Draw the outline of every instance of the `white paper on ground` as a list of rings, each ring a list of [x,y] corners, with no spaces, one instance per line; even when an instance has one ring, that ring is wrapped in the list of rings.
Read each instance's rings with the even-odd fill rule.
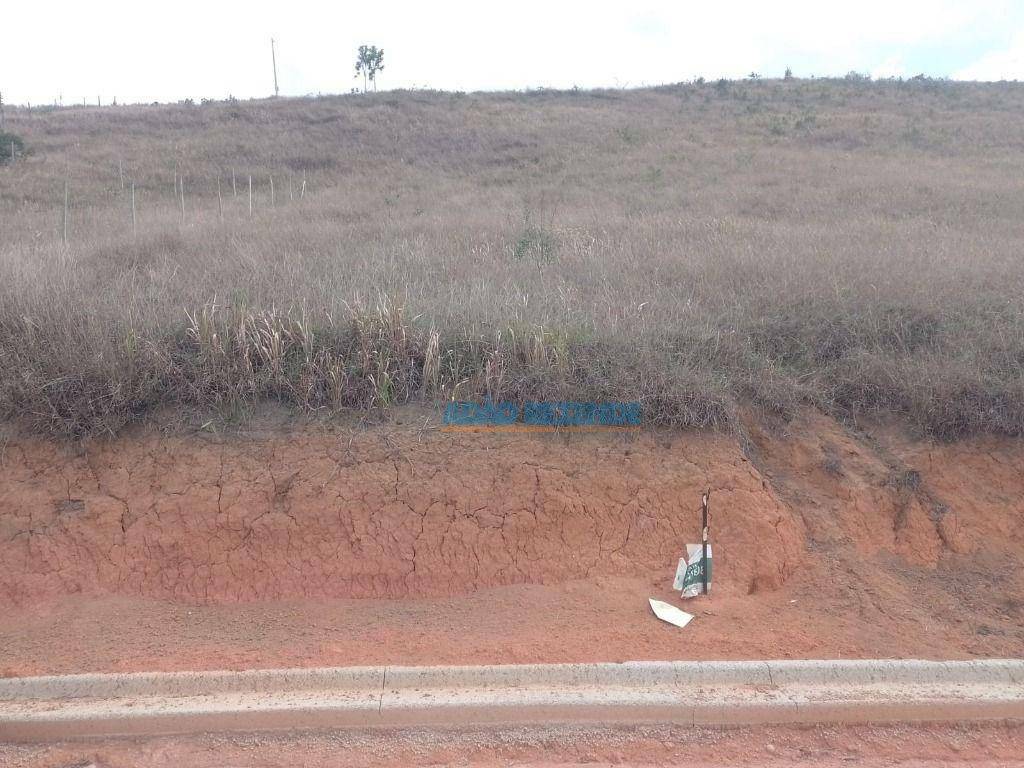
[[[660,619],[681,628],[685,627],[693,618],[693,615],[687,613],[676,607],[665,602],[649,598],[650,605],[655,615]]]

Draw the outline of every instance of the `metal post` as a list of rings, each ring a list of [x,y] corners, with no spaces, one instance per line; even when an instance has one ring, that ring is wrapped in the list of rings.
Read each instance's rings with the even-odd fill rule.
[[[709,501],[711,493],[710,488],[702,497],[702,561],[701,565],[703,593],[708,595],[709,589],[708,549],[709,527]]]

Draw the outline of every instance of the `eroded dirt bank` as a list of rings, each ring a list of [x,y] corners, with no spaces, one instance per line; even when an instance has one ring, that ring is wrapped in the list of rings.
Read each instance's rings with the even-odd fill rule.
[[[802,523],[733,442],[723,438],[692,438],[676,435],[537,437],[400,432],[380,429],[354,435],[306,431],[243,439],[162,438],[152,435],[91,446],[78,453],[40,442],[9,443],[0,475],[0,557],[7,566],[0,577],[0,602],[17,605],[42,597],[71,594],[142,596],[196,602],[232,602],[304,597],[384,597],[452,595],[499,585],[553,583],[602,575],[632,575],[670,568],[687,541],[697,541],[699,496],[705,488],[714,488],[717,536],[731,543],[723,552],[722,589],[748,592],[780,586],[800,563],[804,535]]]
[[[392,426],[349,431],[305,428],[231,437],[136,435],[75,450],[46,443],[11,439],[3,449],[0,482],[0,674],[125,670],[367,664],[478,663],[756,657],[960,657],[1024,656],[1024,443],[984,438],[946,445],[911,440],[893,428],[854,433],[823,417],[808,416],[783,431],[751,428],[747,446],[722,436],[661,432],[564,436],[468,435]],[[699,537],[698,495],[712,487],[715,595],[684,604],[698,619],[682,631],[653,619],[647,597],[679,602],[670,582],[681,547]]]

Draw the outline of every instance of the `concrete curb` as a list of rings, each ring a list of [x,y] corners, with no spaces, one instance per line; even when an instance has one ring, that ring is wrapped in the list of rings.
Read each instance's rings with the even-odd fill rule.
[[[943,662],[910,660],[840,661],[640,662],[593,664],[517,665],[434,667],[372,667],[164,673],[96,674],[0,679],[0,740],[41,740],[73,737],[315,727],[374,727],[561,722],[667,722],[710,725],[766,723],[879,722],[934,720],[1024,719],[1024,660]]]

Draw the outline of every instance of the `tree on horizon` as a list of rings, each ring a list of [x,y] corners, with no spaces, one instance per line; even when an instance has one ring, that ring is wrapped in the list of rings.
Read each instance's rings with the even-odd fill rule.
[[[383,59],[384,51],[374,46],[361,45],[358,50],[355,72],[356,78],[362,73],[364,80],[364,93],[368,91],[368,82],[372,82],[376,92],[376,74],[384,69]]]

